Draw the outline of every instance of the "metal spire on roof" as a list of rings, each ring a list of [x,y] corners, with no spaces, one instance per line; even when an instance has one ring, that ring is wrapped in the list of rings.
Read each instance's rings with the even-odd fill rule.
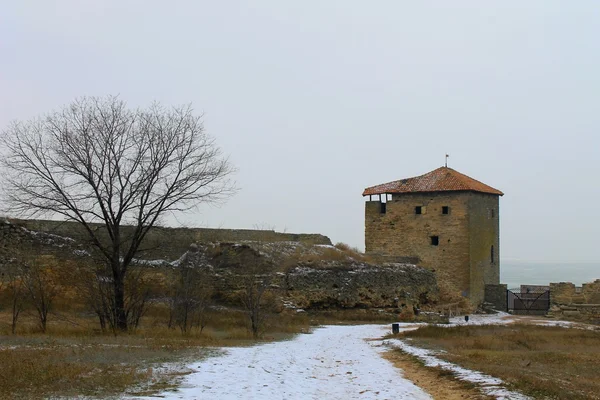
[[[447,154],[445,156],[445,166],[447,169],[448,165],[448,159],[450,156],[451,155]]]

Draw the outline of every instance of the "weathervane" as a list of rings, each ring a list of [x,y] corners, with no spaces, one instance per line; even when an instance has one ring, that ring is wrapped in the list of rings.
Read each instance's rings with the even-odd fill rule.
[[[450,156],[451,155],[447,154],[445,156],[445,167],[449,166],[448,165],[448,159]]]

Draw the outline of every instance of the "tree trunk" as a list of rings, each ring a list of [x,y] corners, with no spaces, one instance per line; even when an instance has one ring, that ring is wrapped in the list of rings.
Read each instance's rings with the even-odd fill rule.
[[[13,298],[12,311],[11,331],[14,336],[16,329],[17,323],[20,311],[20,307],[17,302],[18,300]]]
[[[96,313],[99,319],[100,328],[102,333],[106,332],[106,323],[105,314],[101,311],[97,311]]]
[[[259,318],[259,310],[260,309],[256,308],[252,310],[251,323],[252,327],[252,331],[254,339],[258,339],[260,335],[259,334],[260,323]]]
[[[46,333],[47,325],[47,311],[43,311],[43,312],[40,316],[40,322],[41,328],[43,333]]]
[[[119,272],[115,271],[113,275],[114,291],[114,312],[115,328],[120,331],[125,332],[127,331],[128,327],[127,317],[125,308],[124,295],[124,276]]]

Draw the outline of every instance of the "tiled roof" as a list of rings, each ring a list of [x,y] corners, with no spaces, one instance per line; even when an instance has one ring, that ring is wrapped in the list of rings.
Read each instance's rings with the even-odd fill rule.
[[[503,196],[502,192],[472,178],[447,167],[441,167],[430,172],[420,176],[395,181],[366,188],[363,193],[363,196],[377,194],[381,194],[427,192],[454,191],[472,191],[493,194]]]

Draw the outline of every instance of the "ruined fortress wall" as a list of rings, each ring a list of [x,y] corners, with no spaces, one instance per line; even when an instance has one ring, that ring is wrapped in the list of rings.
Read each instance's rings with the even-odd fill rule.
[[[574,284],[570,282],[550,283],[550,300],[552,304],[564,305],[577,304],[600,304],[600,279],[598,279],[593,282],[584,284],[580,287],[578,287]]]
[[[438,298],[438,290],[435,275],[432,271],[408,264],[369,265],[356,263],[352,264],[343,264],[334,263],[327,266],[317,262],[297,265],[285,272],[276,272],[271,282],[274,292],[293,308],[312,309],[388,308],[398,308],[418,306],[434,303]],[[244,276],[229,268],[216,268],[216,282],[219,294],[224,298],[229,298],[244,289]]]
[[[48,254],[60,255],[64,253],[72,254],[73,250],[77,250],[78,247],[73,239],[56,235],[31,231],[21,226],[0,218],[0,264],[5,261],[19,255]]]
[[[393,307],[397,308],[428,303],[436,300],[438,293],[435,276],[432,272],[426,269],[410,265],[397,264],[385,266],[366,266],[348,269],[344,268],[317,269],[303,266],[296,267],[287,273],[285,281],[286,295],[302,308],[352,308],[356,307],[373,308]]]
[[[485,285],[496,285],[500,283],[499,234],[499,196],[481,193],[469,193],[469,208],[468,212],[469,216],[469,233],[470,241],[469,245],[470,259],[470,298],[476,304],[481,303],[484,299],[484,291]]]
[[[366,202],[365,231],[366,252],[412,257],[417,257],[420,265],[435,271],[440,285],[447,285],[451,289],[468,296],[471,281],[470,268],[470,249],[469,236],[470,222],[468,212],[470,192],[440,192],[438,193],[417,193],[394,195],[391,201],[387,202],[385,214],[380,213],[380,201]],[[432,245],[431,236],[438,236],[438,246]],[[415,206],[421,206],[422,215],[415,214]],[[443,214],[441,209],[445,206],[449,207],[449,214]]]
[[[227,229],[193,228],[176,228],[156,227],[149,232],[141,247],[146,249],[141,257],[146,258],[174,260],[186,252],[190,243],[260,241],[266,242],[291,241],[313,244],[331,245],[331,241],[328,237],[318,234],[303,234],[283,233],[267,230]],[[71,221],[33,220],[15,220],[14,223],[32,230],[75,239],[78,243],[89,244],[89,239],[85,230],[80,224]],[[123,229],[124,235],[134,228],[126,225]],[[96,229],[104,230],[103,224],[93,224]]]
[[[570,282],[550,283],[550,299],[551,303],[550,314],[559,318],[591,323],[600,324],[600,278],[593,282],[584,284],[580,288]]]

